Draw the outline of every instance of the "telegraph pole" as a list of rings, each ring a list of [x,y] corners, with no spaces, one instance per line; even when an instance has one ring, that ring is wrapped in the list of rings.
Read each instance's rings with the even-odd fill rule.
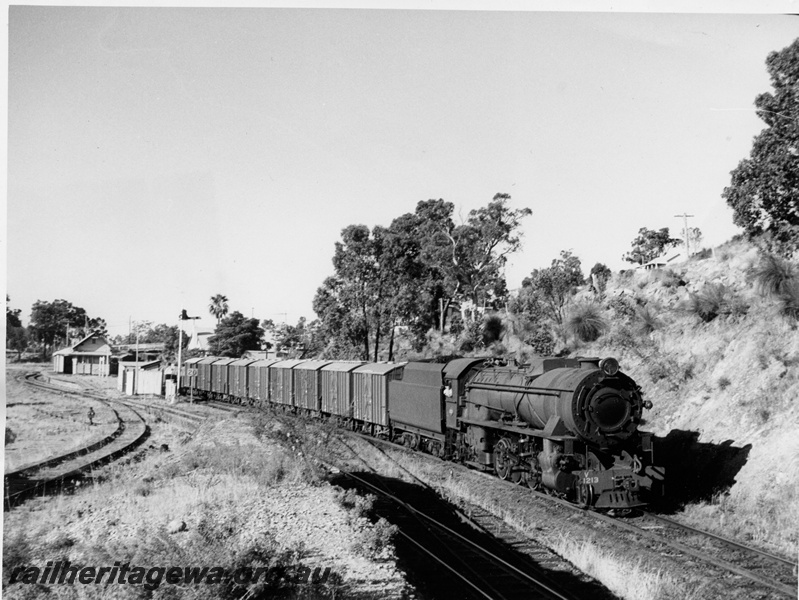
[[[684,226],[683,230],[684,234],[684,240],[686,251],[686,261],[690,256],[689,241],[688,218],[694,217],[694,215],[689,215],[685,213],[681,215],[675,215],[675,218],[683,218]]]

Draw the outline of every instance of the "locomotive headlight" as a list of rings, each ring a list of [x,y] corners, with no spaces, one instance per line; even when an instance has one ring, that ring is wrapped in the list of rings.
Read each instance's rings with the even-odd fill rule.
[[[608,376],[613,376],[617,374],[619,370],[619,365],[618,361],[614,358],[609,357],[604,359],[600,361],[599,366],[600,370]]]

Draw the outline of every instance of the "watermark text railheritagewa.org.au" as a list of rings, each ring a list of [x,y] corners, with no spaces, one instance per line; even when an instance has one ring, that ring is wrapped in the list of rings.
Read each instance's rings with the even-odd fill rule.
[[[232,570],[217,566],[213,567],[188,566],[154,567],[131,566],[129,562],[114,562],[113,566],[94,567],[73,565],[66,561],[48,561],[43,568],[25,565],[14,568],[10,574],[9,584],[69,585],[79,584],[88,585],[141,585],[148,590],[155,590],[163,583],[182,586],[196,584],[219,584],[229,582],[244,586],[259,583],[270,585],[289,584],[321,584],[327,582],[331,575],[331,568],[311,567],[301,565],[294,567],[271,567],[241,568]]]

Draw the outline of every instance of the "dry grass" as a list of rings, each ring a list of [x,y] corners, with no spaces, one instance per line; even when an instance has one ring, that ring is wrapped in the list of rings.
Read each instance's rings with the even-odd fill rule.
[[[575,539],[567,535],[562,535],[555,543],[553,549],[583,572],[600,581],[615,594],[623,598],[633,598],[637,600],[698,600],[705,597],[700,589],[695,589],[691,592],[686,592],[685,587],[673,578],[641,559],[631,562],[630,557],[616,552],[594,539]]]
[[[335,577],[323,586],[267,590],[254,585],[249,588],[250,595],[280,594],[284,597],[325,598],[339,596],[348,590],[365,587],[367,597],[384,576],[388,598],[401,595],[402,578],[386,557],[391,557],[390,532],[366,522],[354,527],[343,508],[336,506],[334,488],[328,484],[308,485],[309,467],[299,448],[320,440],[317,430],[305,440],[276,422],[262,431],[263,442],[253,434],[253,429],[241,418],[203,426],[190,443],[181,446],[182,431],[163,424],[158,427],[174,432],[166,441],[173,452],[143,451],[126,465],[118,464],[105,468],[101,481],[70,496],[32,502],[7,515],[4,530],[4,581],[15,566],[64,559],[83,565],[110,565],[117,561],[149,566],[217,565],[227,569],[274,567],[294,569],[301,565],[332,566],[335,573],[351,573],[353,584]],[[185,591],[165,584],[152,593],[140,586],[51,586],[49,592],[66,598],[177,598],[185,592],[194,599],[239,598],[248,590],[229,583],[196,585]],[[48,591],[37,586],[17,585],[4,588],[4,598],[39,597]],[[347,551],[347,542],[360,534],[364,552],[358,555]],[[170,534],[168,525],[184,522],[186,531]],[[382,558],[378,565],[368,557],[379,554]]]

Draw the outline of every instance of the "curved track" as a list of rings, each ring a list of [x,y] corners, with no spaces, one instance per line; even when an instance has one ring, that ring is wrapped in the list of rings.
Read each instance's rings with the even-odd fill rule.
[[[117,429],[104,438],[57,456],[24,465],[4,475],[5,510],[9,510],[32,496],[57,493],[70,486],[86,472],[118,458],[139,446],[149,435],[149,428],[142,414],[164,421],[173,422],[194,431],[205,421],[206,417],[171,406],[156,405],[133,399],[118,400],[112,399],[97,391],[68,387],[43,380],[40,372],[21,374],[17,376],[26,385],[57,394],[66,394],[101,402],[108,406],[117,417]]]
[[[789,597],[797,597],[797,564],[790,560],[715,534],[687,526],[663,516],[646,513],[639,517],[622,519],[591,510],[586,510],[569,502],[541,492],[528,490],[532,496],[545,501],[556,503],[569,509],[627,531],[656,544],[666,546],[691,559],[697,559],[734,577],[738,587],[753,586],[753,593],[764,588]],[[360,434],[353,434],[375,445],[385,445],[408,452],[406,447]],[[517,487],[514,483],[497,479],[498,484]],[[467,468],[453,463],[447,463],[452,468]],[[421,454],[432,460],[440,460],[429,455]]]
[[[67,487],[84,473],[121,456],[140,445],[149,436],[149,428],[139,413],[128,406],[120,405],[112,406],[111,402],[95,393],[76,390],[70,390],[40,380],[38,373],[25,374],[25,382],[29,385],[48,391],[85,397],[102,402],[109,406],[116,416],[118,425],[113,433],[100,440],[61,455],[26,465],[4,475],[4,510],[8,510],[18,505],[26,499],[36,495],[43,495],[58,492]]]

